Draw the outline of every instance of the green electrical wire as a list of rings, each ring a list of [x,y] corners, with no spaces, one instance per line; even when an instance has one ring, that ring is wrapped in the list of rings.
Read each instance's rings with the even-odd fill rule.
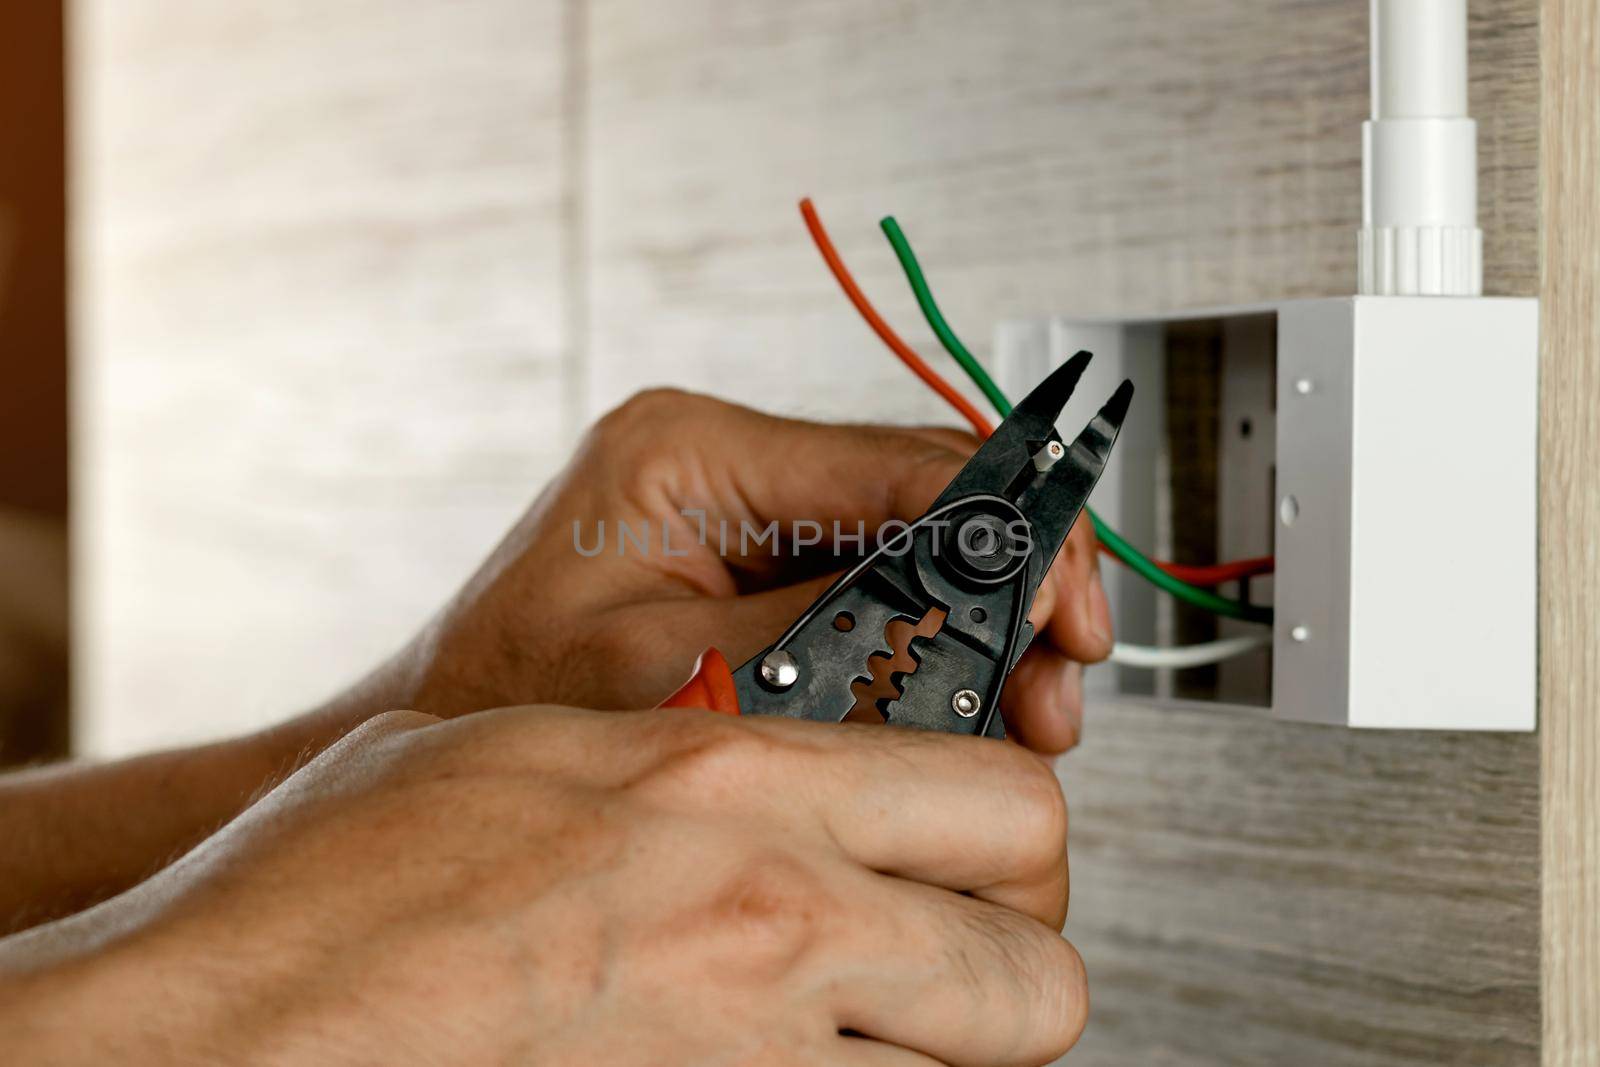
[[[896,254],[926,320],[943,346],[991,403],[1002,419],[1012,412],[1012,404],[978,361],[951,329],[937,305],[910,244],[893,216],[881,220],[880,225]],[[1273,618],[1272,609],[1226,598],[1178,579],[1164,571],[1103,521],[1092,509],[1087,509],[1097,538],[1125,564],[1156,587],[1182,601],[1214,614],[1247,621],[1270,624]]]
[[[1008,417],[1012,410],[1012,404],[978,361],[959,339],[947,323],[937,305],[909,242],[893,215],[881,219],[880,225],[895,251],[925,318],[942,345],[983,393],[1002,418]]]

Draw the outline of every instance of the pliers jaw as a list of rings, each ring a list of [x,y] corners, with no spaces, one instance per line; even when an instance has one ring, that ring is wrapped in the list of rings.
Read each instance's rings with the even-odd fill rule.
[[[841,577],[768,648],[732,673],[741,712],[830,721],[854,716],[875,679],[885,672],[896,694],[872,698],[871,708],[890,724],[998,737],[1005,735],[997,708],[1005,679],[1033,636],[1026,617],[1039,586],[1104,469],[1129,406],[1133,385],[1126,380],[1070,444],[1063,443],[1054,426],[1091,358],[1081,351],[1038,385],[1001,424],[919,520]],[[920,626],[904,650],[891,647],[887,628],[896,620]]]

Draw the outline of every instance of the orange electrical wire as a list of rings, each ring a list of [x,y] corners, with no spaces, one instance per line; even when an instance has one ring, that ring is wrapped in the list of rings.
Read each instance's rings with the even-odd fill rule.
[[[988,438],[994,429],[974,405],[933,369],[886,323],[867,299],[844,264],[818,216],[810,198],[800,200],[800,209],[807,228],[819,252],[844,293],[873,331],[908,368],[963,416],[981,438]]]
[[[811,200],[808,196],[800,201],[800,211],[813,242],[841,289],[868,325],[901,362],[964,417],[981,438],[987,438],[994,429],[970,401],[937,372],[889,326],[868,300],[843,262],[821,221]],[[1216,565],[1194,566],[1152,560],[1161,570],[1186,583],[1202,586],[1213,586],[1272,572],[1274,564],[1273,557],[1261,557]],[[1102,543],[1099,550],[1115,558],[1114,554]]]

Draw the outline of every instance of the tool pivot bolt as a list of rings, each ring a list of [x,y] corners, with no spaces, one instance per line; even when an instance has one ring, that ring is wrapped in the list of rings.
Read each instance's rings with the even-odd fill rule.
[[[956,714],[964,718],[970,718],[976,715],[981,708],[982,701],[977,692],[971,689],[961,689],[952,696],[951,705]]]
[[[759,666],[761,678],[767,685],[776,689],[786,689],[794,685],[799,675],[798,665],[791,653],[781,650],[775,650],[764,657]]]

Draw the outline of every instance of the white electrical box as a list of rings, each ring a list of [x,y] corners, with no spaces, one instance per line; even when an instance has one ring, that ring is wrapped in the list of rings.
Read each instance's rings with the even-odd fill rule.
[[[1358,296],[1123,319],[1035,319],[1002,324],[994,359],[1003,389],[1021,396],[1051,368],[1081,348],[1096,353],[1075,403],[1104,395],[1125,375],[1138,389],[1115,453],[1090,505],[1147,554],[1194,564],[1272,553],[1276,574],[1251,580],[1250,599],[1274,606],[1272,646],[1209,668],[1155,671],[1125,666],[1096,668],[1091,685],[1132,699],[1257,709],[1278,718],[1358,727],[1528,731],[1536,726],[1536,624],[1537,302],[1532,299]],[[1122,567],[1104,566],[1120,640],[1166,646],[1250,632],[1251,624],[1217,619],[1175,604]],[[1077,425],[1090,414],[1070,406],[1062,424]]]

